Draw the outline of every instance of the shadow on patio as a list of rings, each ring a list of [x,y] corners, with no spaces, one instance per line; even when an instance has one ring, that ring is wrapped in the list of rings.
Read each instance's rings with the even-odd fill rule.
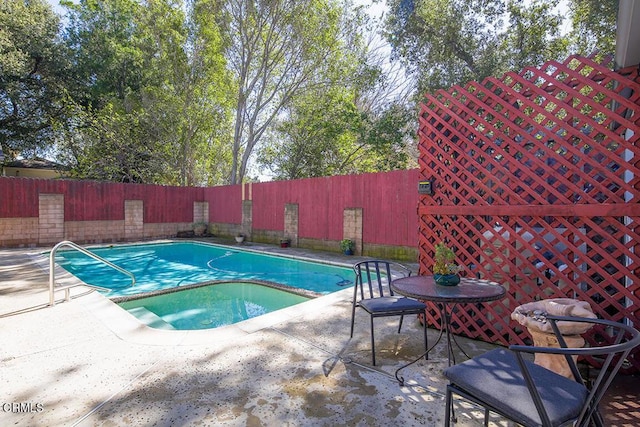
[[[419,322],[406,320],[401,334],[396,334],[397,319],[381,320],[376,322],[378,367],[371,367],[368,318],[358,313],[354,338],[349,340],[351,290],[347,290],[284,310],[278,315],[251,325],[172,334],[143,327],[102,296],[93,293],[53,307],[23,311],[47,301],[47,274],[29,262],[29,250],[2,250],[0,275],[0,335],[3,345],[0,351],[3,410],[0,414],[2,425],[126,425],[138,423],[146,425],[298,425],[437,426],[442,424],[444,415],[444,381],[441,372],[446,363],[445,347],[440,345],[431,353],[429,361],[421,360],[404,370],[405,386],[400,387],[394,376],[395,370],[421,353],[422,343]],[[611,426],[627,426],[640,424],[636,378],[620,377],[609,393],[605,407]],[[482,425],[482,411],[466,403],[457,403],[456,409],[461,427]],[[472,355],[489,350],[494,345],[459,337],[460,344]],[[508,426],[505,422],[492,414],[490,426]],[[430,343],[437,337],[437,330],[429,328]]]

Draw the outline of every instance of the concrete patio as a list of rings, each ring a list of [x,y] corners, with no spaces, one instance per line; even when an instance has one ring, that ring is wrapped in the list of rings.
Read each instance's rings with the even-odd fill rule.
[[[351,288],[340,292],[237,324],[212,330],[192,331],[165,331],[149,329],[96,291],[78,297],[86,288],[75,288],[73,300],[48,307],[48,272],[32,262],[36,249],[0,250],[0,425],[36,426],[203,425],[254,426],[288,425],[293,426],[392,426],[443,425],[445,380],[440,373],[446,364],[445,346],[440,345],[431,353],[429,361],[422,360],[401,371],[407,382],[401,388],[394,376],[395,370],[421,353],[419,323],[406,321],[401,334],[396,334],[396,320],[376,320],[378,366],[372,368],[367,317],[359,313],[355,337],[349,340]],[[459,427],[482,425],[482,411],[466,403],[456,403]],[[486,351],[491,345],[461,338],[460,342],[472,354]],[[351,263],[356,259],[324,254],[299,253],[304,255],[327,258]],[[511,425],[492,414],[491,426]],[[429,340],[435,340],[438,331],[429,329]],[[61,301],[64,292],[58,292],[56,300]],[[268,248],[274,251],[294,249]],[[620,426],[628,425],[623,417]]]

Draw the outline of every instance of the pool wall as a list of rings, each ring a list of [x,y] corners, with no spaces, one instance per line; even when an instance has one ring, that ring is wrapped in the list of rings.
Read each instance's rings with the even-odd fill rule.
[[[210,281],[165,289],[149,292],[142,294],[129,295],[110,298],[113,302],[118,303],[133,301],[138,299],[173,293],[201,287],[219,284],[238,283],[244,283],[260,285],[281,291],[309,298],[315,298],[323,296],[322,294],[302,289],[290,287],[271,282],[255,280],[213,280],[215,281]]]

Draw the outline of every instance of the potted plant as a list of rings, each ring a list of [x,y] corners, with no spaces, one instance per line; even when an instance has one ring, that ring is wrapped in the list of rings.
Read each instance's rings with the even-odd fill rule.
[[[341,249],[345,255],[353,255],[354,251],[355,244],[354,243],[351,239],[343,239],[340,244]]]
[[[195,236],[202,236],[206,234],[208,228],[208,224],[205,222],[194,222],[192,226],[194,233]]]
[[[441,242],[435,245],[435,250],[433,270],[435,282],[440,285],[451,286],[457,285],[460,281],[459,272],[463,269],[455,263],[455,252],[443,242]]]
[[[238,233],[237,235],[236,233],[235,239],[237,243],[242,243],[245,239],[245,235],[242,233]]]
[[[283,248],[289,247],[291,242],[292,241],[288,238],[284,238],[280,239],[280,246]]]

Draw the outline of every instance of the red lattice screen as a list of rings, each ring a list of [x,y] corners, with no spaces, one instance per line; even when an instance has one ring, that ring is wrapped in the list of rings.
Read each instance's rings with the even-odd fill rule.
[[[494,280],[508,288],[507,297],[499,302],[458,307],[453,319],[455,333],[501,344],[522,343],[528,340],[528,333],[509,317],[518,305],[538,299],[566,297],[589,301],[598,316],[619,321],[629,321],[640,328],[638,291],[640,212],[639,198],[640,162],[640,80],[637,69],[614,72],[588,58],[571,57],[563,63],[550,62],[540,67],[468,84],[427,96],[422,105],[419,124],[421,174],[424,179],[435,179],[435,195],[420,197],[420,269],[425,273],[431,270],[434,244],[444,240],[455,248],[459,264],[466,268],[466,274]],[[640,369],[640,358],[637,351],[630,360],[629,370]],[[437,310],[431,310],[428,321],[439,323]]]

